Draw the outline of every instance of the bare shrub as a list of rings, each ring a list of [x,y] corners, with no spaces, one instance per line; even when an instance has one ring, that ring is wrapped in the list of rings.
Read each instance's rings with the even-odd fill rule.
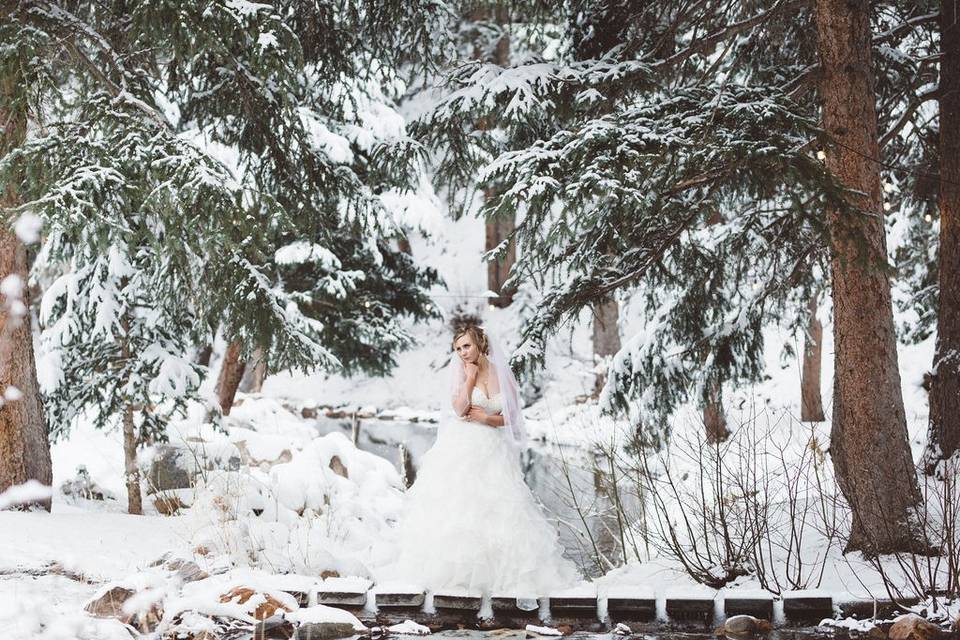
[[[932,477],[918,472],[923,500],[915,515],[914,526],[922,543],[913,551],[869,558],[871,564],[882,578],[887,597],[905,609],[918,601],[925,604],[928,616],[934,619],[946,617],[948,602],[960,600],[960,488],[957,483],[960,478],[960,456],[955,456],[940,463]]]
[[[745,575],[754,575],[764,588],[774,593],[819,586],[828,554],[838,538],[843,516],[836,498],[831,469],[815,427],[807,427],[789,417],[771,422],[752,415],[721,442],[708,442],[701,428],[674,435],[670,442],[658,450],[637,441],[626,447],[611,444],[598,447],[597,466],[616,514],[617,535],[625,558],[662,557],[674,559],[695,581],[717,589]]]

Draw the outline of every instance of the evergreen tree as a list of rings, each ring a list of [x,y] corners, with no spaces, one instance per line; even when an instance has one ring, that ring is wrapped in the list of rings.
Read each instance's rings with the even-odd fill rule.
[[[638,405],[647,423],[640,442],[659,442],[666,434],[662,419],[686,399],[718,396],[721,387],[762,378],[763,328],[769,323],[786,324],[801,332],[809,321],[808,303],[823,285],[823,275],[858,258],[852,244],[869,246],[868,261],[833,299],[855,308],[859,285],[877,294],[877,322],[888,322],[890,297],[883,244],[882,203],[851,198],[846,189],[865,187],[836,164],[836,132],[820,129],[820,109],[823,77],[837,70],[821,62],[825,41],[815,28],[810,3],[782,0],[775,3],[571,2],[549,12],[548,22],[570,24],[560,55],[503,68],[476,63],[464,64],[452,74],[450,91],[421,122],[419,133],[440,149],[441,176],[455,183],[480,166],[479,180],[498,180],[511,186],[485,207],[489,215],[516,215],[519,255],[513,281],[533,280],[546,290],[542,306],[526,326],[516,362],[529,365],[542,359],[545,338],[556,328],[614,292],[626,289],[641,299],[648,324],[641,334],[627,338],[616,358],[603,398],[608,407]],[[883,362],[882,384],[858,386],[865,364],[852,372],[838,359],[838,385],[854,390],[849,397],[836,396],[834,429],[837,441],[855,437],[870,422],[856,416],[860,405],[887,406],[884,448],[867,451],[874,471],[895,459],[898,482],[878,500],[892,513],[887,537],[877,535],[870,475],[841,461],[837,466],[842,487],[858,518],[850,548],[899,549],[914,542],[903,515],[917,496],[906,442],[892,325],[873,356]],[[911,153],[917,143],[900,133],[916,123],[923,90],[911,60],[897,57],[897,46],[931,21],[923,9],[901,3],[877,3],[872,14],[856,3],[856,43],[845,50],[858,61],[856,73],[879,81],[845,85],[858,106],[880,98],[880,115],[873,111],[873,142],[856,137],[860,154],[872,153],[872,174],[879,188],[879,143],[894,140]],[[871,329],[842,314],[834,322],[837,341],[867,339]],[[499,123],[495,135],[484,136],[471,124],[481,118]],[[862,217],[864,209],[881,224],[846,225]],[[822,5],[820,10],[840,12],[840,7]],[[838,232],[848,226],[856,238]]]
[[[939,97],[939,186],[940,232],[939,241],[937,338],[930,392],[929,435],[926,459],[928,470],[934,470],[939,462],[950,458],[960,449],[960,225],[960,101],[960,11],[956,3],[942,2],[940,21],[941,43]]]
[[[447,19],[442,4],[386,3],[373,12],[362,4],[333,5],[292,2],[271,6],[227,1],[195,5],[172,2],[91,3],[79,2],[17,4],[0,28],[4,68],[22,72],[21,99],[29,100],[36,133],[0,159],[0,175],[21,194],[22,203],[11,212],[38,212],[47,223],[43,259],[66,270],[43,298],[44,343],[53,374],[45,383],[52,426],[59,433],[76,412],[89,407],[102,425],[121,417],[135,444],[162,435],[163,420],[195,394],[200,371],[184,357],[216,327],[249,354],[259,345],[273,370],[291,367],[387,371],[411,338],[396,325],[397,316],[433,314],[425,290],[437,277],[391,247],[398,231],[379,194],[411,188],[417,184],[419,147],[406,136],[381,86],[398,88],[397,68],[412,52],[429,51],[435,23],[429,18]]]
[[[534,58],[504,69],[486,63],[464,63],[452,74],[449,91],[419,124],[418,132],[438,150],[439,179],[456,184],[480,170],[479,179],[510,185],[484,209],[490,215],[517,216],[518,261],[512,279],[533,281],[545,291],[543,304],[526,325],[517,364],[537,364],[547,336],[586,307],[603,304],[614,291],[636,294],[648,322],[642,335],[627,336],[614,361],[602,399],[609,407],[636,408],[646,422],[644,440],[655,442],[666,436],[664,417],[689,398],[706,398],[723,384],[755,380],[762,376],[762,326],[775,317],[802,327],[807,317],[800,302],[825,258],[824,202],[839,192],[812,151],[819,134],[815,112],[790,97],[807,65],[795,57],[816,51],[797,17],[810,18],[803,3],[780,2],[765,8],[746,4],[732,18],[724,13],[725,3],[704,3],[693,13],[682,3],[567,3],[556,13],[533,19],[569,25],[555,59]],[[498,123],[494,135],[482,136],[473,123],[483,119]],[[789,61],[776,58],[784,47],[797,51]]]
[[[831,455],[840,487],[852,509],[853,523],[846,549],[880,553],[916,550],[918,544],[913,517],[920,495],[908,441],[898,365],[886,247],[879,161],[880,152],[870,45],[869,3],[840,0],[818,0],[816,15],[822,70],[823,124],[832,139],[826,163],[849,188],[849,207],[831,207],[827,213],[832,239],[831,289],[834,304],[835,368]]]
[[[35,242],[34,232],[15,231],[24,222],[29,223],[30,217],[17,218],[13,230],[0,218],[0,492],[34,479],[48,486],[52,481],[52,469],[45,421],[36,377],[27,282],[29,265],[26,241]],[[17,68],[8,66],[0,59],[0,148],[0,155],[22,143],[26,133],[26,106],[22,95],[18,91],[22,78]],[[6,182],[0,190],[0,211],[16,207],[19,197],[15,184]],[[49,510],[50,505],[48,500],[43,506]]]

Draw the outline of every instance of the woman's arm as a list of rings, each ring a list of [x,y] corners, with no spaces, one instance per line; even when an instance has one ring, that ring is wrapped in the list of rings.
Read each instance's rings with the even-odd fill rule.
[[[469,399],[472,393],[473,384],[466,383],[457,390],[452,400],[452,405],[457,416],[461,417],[465,416],[470,408],[470,403]]]
[[[464,417],[470,409],[471,400],[473,388],[475,387],[478,373],[477,365],[468,365],[464,367],[465,378],[462,384],[458,388],[453,397],[452,404],[457,416]]]
[[[484,423],[491,427],[498,428],[503,427],[505,423],[504,417],[500,414],[488,414]]]
[[[505,425],[504,417],[500,414],[488,414],[480,406],[472,405],[469,409],[466,415],[467,420],[480,423],[495,428],[499,428]]]

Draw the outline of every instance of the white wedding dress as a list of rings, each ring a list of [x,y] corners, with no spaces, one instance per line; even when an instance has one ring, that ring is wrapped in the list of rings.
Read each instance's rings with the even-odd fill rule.
[[[440,425],[435,445],[423,456],[415,483],[407,492],[397,535],[397,558],[385,572],[389,578],[417,584],[432,590],[458,589],[498,596],[538,597],[577,583],[578,573],[573,563],[563,557],[556,530],[545,517],[538,502],[523,480],[517,451],[505,429],[454,418]],[[502,413],[500,392],[489,398],[475,386],[470,401],[492,415]]]

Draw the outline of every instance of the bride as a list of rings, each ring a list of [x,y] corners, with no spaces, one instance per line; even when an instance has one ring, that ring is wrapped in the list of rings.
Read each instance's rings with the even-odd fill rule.
[[[388,571],[391,576],[435,590],[454,588],[494,595],[541,596],[572,585],[579,579],[574,565],[564,558],[556,534],[523,479],[518,459],[525,437],[517,383],[501,351],[479,326],[469,326],[454,333],[451,400],[456,417],[442,422],[434,445],[423,457],[416,481],[407,493],[398,531],[399,555]]]

